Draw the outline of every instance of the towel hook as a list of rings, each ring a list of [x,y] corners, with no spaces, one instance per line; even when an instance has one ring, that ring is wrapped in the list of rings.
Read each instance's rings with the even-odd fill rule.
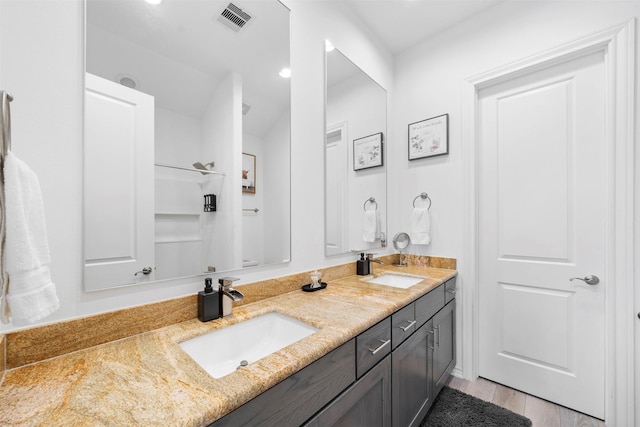
[[[429,201],[428,209],[429,211],[432,203],[432,202],[429,196],[426,192],[423,192],[417,196],[413,199],[413,206],[415,209],[416,205],[416,200],[419,198],[423,200],[425,200],[425,199]]]
[[[14,99],[8,92],[4,91],[0,91],[2,96],[1,110],[1,116],[2,124],[1,122],[2,132],[1,136],[2,138],[2,150],[1,154],[3,159],[11,148],[11,129],[10,106],[10,102]]]
[[[365,200],[364,205],[363,203],[363,208],[365,212],[367,211],[366,206],[367,208],[367,203],[370,203],[375,205],[374,211],[377,211],[377,207],[378,207],[377,203],[374,197],[370,197],[369,199]]]

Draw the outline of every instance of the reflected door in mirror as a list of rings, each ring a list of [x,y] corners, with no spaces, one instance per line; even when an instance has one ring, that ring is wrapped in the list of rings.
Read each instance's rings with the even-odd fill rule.
[[[99,289],[105,286],[124,285],[152,278],[154,274],[134,275],[146,267],[155,265],[153,240],[154,236],[153,219],[154,215],[153,166],[154,138],[153,115],[154,104],[153,97],[87,73],[86,78],[85,176],[84,211],[85,215],[84,246],[84,278],[88,290]]]

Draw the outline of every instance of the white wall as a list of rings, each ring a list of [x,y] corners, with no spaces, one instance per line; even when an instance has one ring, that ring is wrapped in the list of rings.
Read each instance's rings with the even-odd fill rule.
[[[13,146],[15,154],[29,164],[39,175],[43,193],[52,259],[51,271],[62,305],[59,311],[44,321],[49,322],[136,305],[197,292],[202,288],[201,280],[178,280],[90,293],[84,293],[82,282],[82,222],[83,60],[83,8],[81,0],[1,0],[0,24],[0,87],[16,96],[12,105],[13,121]],[[239,273],[241,283],[285,275],[353,260],[351,255],[326,260],[324,256],[324,226],[323,209],[308,209],[322,203],[323,179],[324,119],[324,39],[328,38],[365,71],[388,90],[392,84],[392,59],[348,15],[339,12],[341,5],[337,2],[312,2],[288,0],[284,3],[292,10],[291,87],[292,91],[291,158],[292,179],[292,262],[281,266],[261,267]],[[2,325],[0,331],[12,330],[11,326]]]
[[[202,121],[202,157],[216,162],[215,170],[225,174],[222,186],[213,181],[209,184],[210,192],[217,195],[217,211],[201,218],[203,245],[203,265],[213,267],[219,271],[241,265],[241,240],[242,230],[241,215],[242,201],[240,193],[240,170],[242,147],[241,114],[242,92],[241,75],[233,72],[219,84],[211,98],[209,106],[203,114]],[[217,193],[213,187],[221,188]]]
[[[243,132],[242,152],[255,155],[256,157],[256,164],[255,171],[250,171],[256,174],[255,184],[256,186],[256,193],[242,193],[242,209],[259,209],[259,212],[242,211],[242,260],[250,260],[264,263],[264,255],[263,251],[264,239],[264,231],[263,223],[265,211],[264,210],[264,189],[268,187],[264,171],[265,160],[265,141],[258,137]]]
[[[166,109],[156,106],[155,111],[155,162],[188,167],[189,167],[196,161],[201,161],[203,164],[211,161],[203,158],[200,149],[202,142],[202,132],[200,122],[198,119]]]
[[[394,95],[398,101],[394,106],[394,147],[390,149],[389,206],[397,206],[389,211],[391,233],[407,229],[412,208],[411,200],[422,191],[428,192],[432,200],[433,240],[430,246],[411,246],[409,252],[453,257],[458,259],[458,269],[464,271],[468,262],[465,258],[464,211],[465,190],[461,134],[462,110],[462,88],[465,79],[547,50],[605,29],[640,17],[640,2],[596,1],[544,2],[516,1],[503,3],[403,53],[396,58]],[[413,161],[407,161],[407,124],[445,113],[449,113],[450,126],[449,155]],[[465,307],[458,304],[458,368],[468,353],[461,345],[463,319],[472,318],[472,307]],[[640,328],[636,327],[636,410],[640,412]],[[640,248],[640,178],[636,168],[636,181],[635,246]],[[463,292],[470,287],[469,279],[461,275],[458,282]],[[640,44],[636,33],[636,70],[640,69],[637,62],[640,57]],[[640,257],[635,253],[635,270],[640,272]],[[640,311],[640,292],[636,291],[636,312]],[[640,151],[636,147],[635,166],[640,161]],[[636,113],[640,112],[640,106],[636,92]],[[629,364],[631,360],[624,359],[622,363]],[[620,266],[627,260],[619,260]]]
[[[268,264],[279,262],[290,258],[291,241],[290,214],[291,195],[287,192],[279,189],[290,187],[291,179],[288,172],[291,164],[290,157],[290,126],[289,111],[286,111],[276,122],[264,138],[265,146],[269,148],[263,151],[264,179],[269,181],[268,185],[262,186],[263,200],[263,223],[274,225],[263,230],[263,262]]]
[[[628,20],[639,15],[639,2],[604,2],[512,1],[502,3],[486,12],[453,28],[446,32],[403,53],[396,58],[395,71],[395,98],[402,101],[394,105],[394,146],[390,150],[390,194],[389,206],[397,206],[390,210],[390,232],[407,231],[412,209],[412,200],[423,191],[429,193],[433,203],[432,212],[433,239],[430,246],[412,246],[410,252],[460,258],[463,254],[463,166],[461,148],[461,90],[464,79]],[[407,161],[407,124],[440,115],[449,112],[449,155],[426,159]]]

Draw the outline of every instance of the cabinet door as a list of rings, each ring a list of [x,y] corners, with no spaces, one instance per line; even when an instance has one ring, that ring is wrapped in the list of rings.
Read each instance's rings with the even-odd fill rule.
[[[330,402],[344,390],[355,381],[355,338],[346,343],[256,397],[222,418],[209,425],[209,427],[269,427],[298,426]]]
[[[432,324],[428,322],[392,352],[392,407],[393,425],[398,427],[415,426],[419,424],[426,413],[430,404],[430,365],[428,348],[429,340],[428,329]]]
[[[390,402],[391,390],[391,356],[387,356],[370,371],[308,422],[304,426],[311,427],[352,427],[356,426],[377,427],[391,427],[391,406]]]
[[[433,360],[433,377],[435,382],[433,391],[435,396],[438,394],[455,364],[455,300],[453,300],[448,304],[435,315],[433,319],[433,326],[434,334],[433,345],[434,349]]]

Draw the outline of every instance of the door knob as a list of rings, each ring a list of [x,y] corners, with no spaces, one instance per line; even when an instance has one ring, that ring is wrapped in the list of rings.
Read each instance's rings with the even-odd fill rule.
[[[570,282],[576,279],[581,280],[590,285],[595,285],[599,283],[599,279],[597,276],[593,275],[588,275],[590,276],[585,276],[584,278],[578,277],[574,277],[570,278]]]
[[[149,275],[152,271],[152,267],[144,267],[142,270],[135,273],[134,276],[136,276],[141,273],[145,275]]]

